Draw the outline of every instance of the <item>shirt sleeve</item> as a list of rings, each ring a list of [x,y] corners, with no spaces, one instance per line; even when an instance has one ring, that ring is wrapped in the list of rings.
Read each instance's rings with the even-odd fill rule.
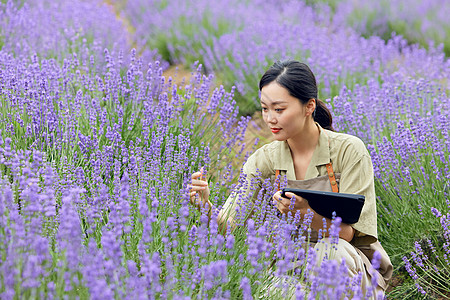
[[[232,225],[243,225],[246,220],[252,215],[258,198],[258,194],[261,190],[264,179],[269,177],[273,171],[273,168],[264,146],[250,156],[244,165],[237,185],[224,204],[221,209],[221,214],[225,216],[224,220],[232,221]]]
[[[340,188],[340,192],[345,193],[365,195],[365,202],[358,222],[351,226],[357,231],[355,236],[358,237],[367,236],[368,239],[377,240],[377,224],[376,201],[374,183],[374,175],[372,161],[362,141],[359,141],[357,145],[347,150],[345,154],[347,162],[343,164],[343,167],[341,171]]]

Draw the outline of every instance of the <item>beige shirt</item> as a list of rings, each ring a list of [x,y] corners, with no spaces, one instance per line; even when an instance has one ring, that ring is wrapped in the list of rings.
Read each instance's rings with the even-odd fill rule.
[[[326,164],[332,162],[334,173],[341,173],[339,189],[341,193],[361,194],[365,196],[365,201],[359,221],[351,226],[356,230],[355,237],[364,237],[365,243],[375,242],[377,238],[377,220],[375,196],[373,167],[371,158],[363,142],[355,136],[330,131],[322,128],[318,125],[320,132],[319,141],[306,172],[305,179],[308,179],[327,174]],[[296,180],[293,160],[287,141],[275,141],[261,147],[249,157],[243,168],[243,172],[246,176],[246,185],[231,194],[222,208],[222,212],[234,218],[237,210],[243,202],[236,199],[252,193],[254,202],[258,192],[261,188],[264,180],[274,175],[276,170],[281,170],[281,174],[285,174],[288,180]]]

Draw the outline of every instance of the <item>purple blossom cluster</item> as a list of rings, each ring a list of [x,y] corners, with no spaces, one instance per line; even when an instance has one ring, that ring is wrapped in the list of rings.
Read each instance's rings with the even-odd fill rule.
[[[333,111],[334,120],[336,124],[337,130],[358,136],[368,143],[374,143],[381,140],[396,131],[411,126],[412,134],[417,136],[417,144],[403,136],[393,142],[408,143],[407,147],[403,147],[403,151],[414,151],[410,148],[422,147],[428,141],[426,137],[433,134],[433,128],[439,129],[434,134],[447,136],[449,126],[448,119],[450,112],[450,99],[446,90],[439,84],[423,78],[415,79],[409,78],[400,82],[390,81],[381,85],[375,80],[368,81],[366,85],[357,85],[352,90],[343,85],[339,95],[327,101]],[[448,144],[444,140],[444,145],[439,146],[448,149]],[[400,153],[403,158],[408,159],[408,155]],[[400,150],[401,146],[396,148]]]
[[[211,78],[194,72],[192,81],[178,87],[169,79],[164,79],[159,62],[149,64],[145,73],[140,72],[143,62],[132,53],[126,75],[120,76],[121,62],[115,62],[106,50],[104,57],[108,64],[103,74],[97,72],[95,67],[74,55],[59,66],[54,60],[13,58],[9,53],[1,52],[0,72],[2,80],[0,95],[2,105],[1,146],[0,156],[2,181],[1,239],[2,273],[0,293],[5,300],[17,296],[46,298],[58,297],[79,289],[95,298],[101,298],[107,294],[122,298],[125,286],[136,288],[135,295],[142,295],[139,270],[145,269],[145,262],[136,258],[139,252],[143,256],[158,251],[143,244],[152,245],[152,228],[169,215],[178,215],[178,211],[190,211],[186,204],[187,191],[183,189],[188,179],[188,173],[202,165],[218,168],[217,164],[208,162],[210,155],[221,157],[230,151],[213,143],[205,144],[195,137],[205,134],[215,140],[226,141],[230,149],[241,143],[247,120],[236,119],[237,111],[230,101],[233,95],[222,88],[211,89]],[[170,229],[161,224],[175,245],[175,227],[168,222]],[[153,265],[161,263],[155,255],[147,264],[150,274],[155,273]],[[178,219],[185,232],[189,221],[183,212],[184,219]],[[149,291],[157,293],[160,288],[155,284]],[[58,281],[50,279],[56,271]],[[135,298],[130,290],[125,295]],[[205,133],[209,125],[215,129]],[[223,163],[227,164],[229,158],[223,157]]]

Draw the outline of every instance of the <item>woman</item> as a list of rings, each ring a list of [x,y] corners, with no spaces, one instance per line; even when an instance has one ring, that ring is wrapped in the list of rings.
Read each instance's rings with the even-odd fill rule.
[[[363,272],[362,286],[369,285],[371,278],[369,272],[374,251],[378,250],[382,256],[379,272],[375,274],[379,291],[384,291],[392,274],[392,266],[389,258],[377,239],[377,220],[373,172],[373,168],[370,156],[363,142],[355,136],[333,132],[331,114],[324,104],[317,97],[318,92],[315,76],[307,65],[293,60],[275,62],[262,77],[259,84],[263,119],[273,133],[275,141],[263,146],[250,156],[244,166],[243,170],[248,182],[258,182],[279,174],[287,178],[289,187],[298,187],[365,195],[365,202],[359,221],[354,224],[340,224],[338,250],[334,259],[345,259],[351,276]],[[314,212],[311,228],[318,231],[323,228],[323,217],[312,210],[307,201],[297,196],[292,208],[290,199],[295,195],[291,193],[286,193],[287,198],[282,198],[280,190],[272,196],[280,213],[300,213],[303,217],[309,209]],[[206,181],[199,180],[202,172],[197,172],[192,175],[191,200],[199,206],[211,209],[212,205],[208,198],[209,190]],[[236,209],[239,205],[234,193],[228,199],[219,214],[217,221],[223,228],[229,224],[235,227]],[[324,249],[318,249],[325,243],[319,243],[315,245],[319,253]],[[331,223],[331,219],[325,218],[328,228]],[[248,187],[242,192],[252,193]],[[200,203],[195,199],[200,196]]]

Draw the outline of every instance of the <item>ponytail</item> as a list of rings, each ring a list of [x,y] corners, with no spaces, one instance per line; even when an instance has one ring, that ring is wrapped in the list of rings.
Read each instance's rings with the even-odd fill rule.
[[[334,131],[333,127],[332,126],[332,116],[330,111],[326,106],[324,102],[319,99],[316,99],[316,107],[313,117],[314,115],[314,121],[318,123],[322,128],[329,130]]]

